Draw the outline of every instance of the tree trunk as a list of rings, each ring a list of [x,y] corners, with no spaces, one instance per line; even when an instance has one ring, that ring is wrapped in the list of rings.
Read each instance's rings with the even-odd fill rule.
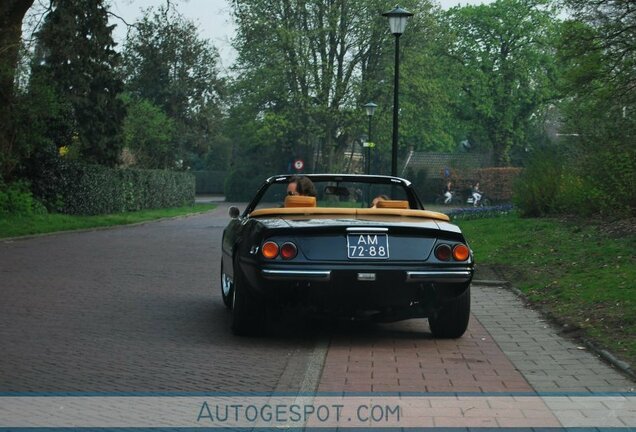
[[[14,95],[14,87],[15,75],[20,47],[23,18],[35,0],[0,0],[0,7],[0,161],[2,165],[0,174],[3,176],[7,175],[9,170],[8,163],[10,161],[14,138],[14,120],[12,114]]]

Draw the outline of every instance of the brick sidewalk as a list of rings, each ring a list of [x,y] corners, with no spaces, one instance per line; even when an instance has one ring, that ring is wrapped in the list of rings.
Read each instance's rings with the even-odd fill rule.
[[[467,334],[462,338],[455,340],[436,340],[431,337],[426,320],[421,319],[380,326],[364,333],[338,334],[332,338],[319,386],[318,391],[387,392],[529,392],[532,388],[499,348],[496,343],[480,323],[472,316]]]
[[[326,357],[323,371],[317,389],[326,392],[544,392],[557,391],[580,392],[619,392],[634,391],[634,383],[591,354],[558,335],[538,313],[526,307],[514,294],[503,288],[472,285],[473,312],[467,333],[458,340],[436,340],[431,337],[426,320],[410,320],[387,325],[370,326],[362,330],[350,329],[333,335]]]

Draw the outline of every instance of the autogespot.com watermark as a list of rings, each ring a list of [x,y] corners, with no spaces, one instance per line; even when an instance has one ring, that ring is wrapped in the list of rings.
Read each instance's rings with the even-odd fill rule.
[[[214,403],[210,404],[206,401],[202,405],[196,422],[210,422],[214,424],[229,422],[236,424],[243,423],[262,423],[272,425],[294,423],[333,423],[340,424],[344,422],[351,423],[351,422],[367,424],[370,422],[386,424],[400,421],[401,408],[399,404],[368,404],[364,403],[356,406],[349,404],[300,404],[296,403],[288,404],[283,403],[274,405],[267,403],[262,405],[250,404],[222,404]]]
[[[548,428],[553,429],[576,428],[612,428],[616,430],[633,430],[636,426],[636,395],[632,394],[509,394],[389,394],[367,393],[339,395],[322,394],[300,395],[274,394],[270,395],[218,394],[201,395],[121,394],[60,395],[0,394],[0,431],[22,428],[90,429],[105,428],[219,428],[223,429],[246,428],[258,430],[265,428],[389,428],[404,427],[427,428]]]

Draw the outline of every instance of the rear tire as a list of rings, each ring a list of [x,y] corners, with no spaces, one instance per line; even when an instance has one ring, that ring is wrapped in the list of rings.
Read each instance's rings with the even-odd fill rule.
[[[435,338],[459,338],[464,334],[467,328],[470,314],[470,287],[458,297],[443,304],[435,317],[428,318],[430,328],[432,333]]]
[[[239,267],[235,263],[234,268],[234,277],[232,319],[231,329],[234,334],[240,336],[251,336],[260,335],[264,332],[265,316],[265,311],[263,305],[258,305],[258,300],[250,291],[244,276]]]

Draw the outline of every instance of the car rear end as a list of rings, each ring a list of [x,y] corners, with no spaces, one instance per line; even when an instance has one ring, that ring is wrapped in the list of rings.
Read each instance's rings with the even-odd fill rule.
[[[473,262],[472,255],[459,229],[451,224],[430,219],[389,218],[381,222],[377,221],[341,218],[296,217],[286,219],[283,227],[279,219],[270,223],[267,219],[259,221],[264,225],[260,238],[250,245],[250,253],[243,257],[242,267],[250,285],[258,296],[275,306],[302,306],[322,313],[351,317],[361,317],[387,321],[416,317],[434,317],[442,305],[464,294],[467,290],[473,275]]]

